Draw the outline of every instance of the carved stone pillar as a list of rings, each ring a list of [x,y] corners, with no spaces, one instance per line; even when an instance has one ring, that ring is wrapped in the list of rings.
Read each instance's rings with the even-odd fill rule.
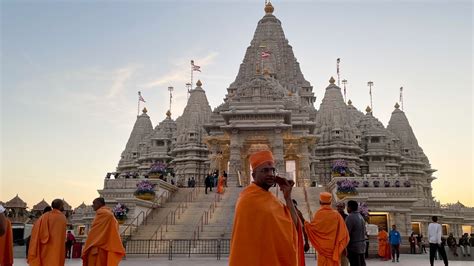
[[[232,129],[232,134],[230,138],[230,142],[229,169],[227,184],[228,186],[232,186],[233,187],[241,185],[244,181],[242,180],[239,181],[238,171],[242,172],[242,165],[240,153],[240,147],[241,142],[239,138],[238,131],[237,129]],[[243,178],[242,175],[241,178]]]
[[[286,173],[284,157],[284,151],[283,138],[281,129],[275,129],[275,135],[272,142],[272,146],[273,150],[272,152],[274,157],[275,163],[275,167],[278,173],[283,174],[281,173]]]

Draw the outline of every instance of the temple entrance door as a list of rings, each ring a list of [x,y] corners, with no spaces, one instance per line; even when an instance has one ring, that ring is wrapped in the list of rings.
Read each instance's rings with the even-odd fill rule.
[[[293,180],[295,183],[296,185],[296,162],[293,160],[286,160],[285,163],[286,174],[286,178]]]

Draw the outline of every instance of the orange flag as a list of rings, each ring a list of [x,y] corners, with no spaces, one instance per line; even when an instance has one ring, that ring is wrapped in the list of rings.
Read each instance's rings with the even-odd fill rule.
[[[118,223],[110,209],[106,207],[101,207],[96,211],[96,215],[94,219],[85,244],[82,256],[83,262],[83,266],[117,266],[120,262],[125,253],[120,236]]]
[[[298,233],[291,217],[289,209],[285,206],[270,192],[252,183],[241,192],[236,206],[229,262],[229,266],[260,265],[283,266],[298,266]]]
[[[7,218],[6,221],[6,226],[5,233],[4,235],[0,237],[0,266],[12,266],[13,264],[13,236],[11,223]]]
[[[60,211],[56,209],[55,209],[42,215],[38,221],[33,225],[28,254],[28,262],[30,266],[63,266],[65,262],[65,251],[66,229],[67,220],[64,214]]]
[[[346,247],[349,241],[349,236],[347,228],[340,214],[329,206],[331,205],[322,205],[320,209],[315,214],[311,223],[305,221],[305,228],[308,238],[318,253],[318,265],[339,266],[340,264],[340,255]]]

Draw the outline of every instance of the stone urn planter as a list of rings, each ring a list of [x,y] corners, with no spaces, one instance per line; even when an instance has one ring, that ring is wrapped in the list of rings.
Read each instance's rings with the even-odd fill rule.
[[[123,224],[125,223],[126,219],[127,218],[119,218],[121,219],[117,219],[118,224],[122,225]]]
[[[155,194],[151,193],[139,193],[141,194],[136,194],[135,197],[139,199],[150,201],[154,199],[155,198]]]
[[[349,192],[351,193],[345,192],[336,192],[336,195],[339,200],[343,200],[344,198],[358,195],[358,192]]]

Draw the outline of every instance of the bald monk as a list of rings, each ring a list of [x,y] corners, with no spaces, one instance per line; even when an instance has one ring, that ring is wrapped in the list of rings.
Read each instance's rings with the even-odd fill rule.
[[[291,197],[293,182],[275,175],[274,157],[270,151],[261,151],[250,155],[250,164],[253,170],[252,175],[254,181],[241,192],[236,205],[229,262],[229,266],[252,266],[256,265],[291,266],[304,265],[304,258],[299,257],[302,253],[299,249],[300,245],[302,249],[302,230]],[[277,183],[283,193],[286,205],[280,202],[268,189]]]
[[[319,266],[340,266],[340,255],[344,252],[349,240],[349,234],[346,226],[340,214],[331,208],[331,203],[332,197],[330,193],[326,192],[320,192],[320,209],[315,214],[311,223],[307,222],[304,223],[304,227],[311,243],[318,253],[317,264]]]
[[[64,209],[62,199],[54,199],[51,205],[53,210],[42,215],[33,226],[29,247],[28,256],[28,264],[34,266],[63,266],[65,262],[65,249],[66,229],[67,221],[65,216],[62,212]]]
[[[11,223],[8,219],[6,219],[3,213],[4,213],[5,209],[0,204],[0,218],[1,222],[0,223],[3,229],[3,232],[0,236],[0,266],[12,266],[13,264],[13,234],[12,230]]]
[[[117,266],[120,262],[125,253],[120,236],[118,223],[110,209],[106,207],[104,198],[96,198],[93,202],[93,208],[96,214],[89,232],[87,238],[82,255],[83,266]]]
[[[391,256],[391,249],[390,245],[388,241],[389,239],[389,235],[387,231],[386,232],[382,226],[381,229],[378,234],[378,254],[381,258],[383,260],[390,260]]]

